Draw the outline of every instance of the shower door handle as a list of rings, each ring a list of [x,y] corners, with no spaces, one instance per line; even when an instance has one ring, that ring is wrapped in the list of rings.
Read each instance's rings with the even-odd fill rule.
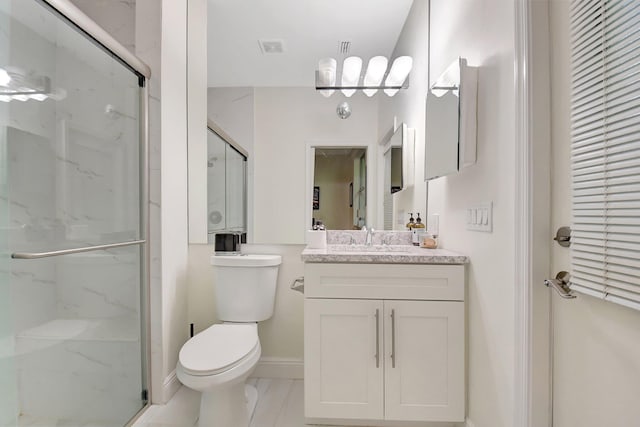
[[[11,258],[16,259],[37,259],[56,256],[80,253],[115,248],[137,245],[141,245],[147,242],[144,240],[137,240],[133,241],[116,243],[102,245],[98,245],[76,248],[53,251],[45,252],[18,252],[12,253]]]

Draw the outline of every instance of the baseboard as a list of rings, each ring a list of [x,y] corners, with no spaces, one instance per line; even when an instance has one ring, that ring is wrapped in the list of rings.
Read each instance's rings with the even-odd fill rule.
[[[302,359],[288,358],[278,358],[264,357],[259,360],[251,377],[262,378],[276,378],[299,379],[304,379],[304,364]]]
[[[163,403],[167,403],[173,396],[178,390],[182,386],[178,379],[176,375],[176,371],[174,370],[164,379],[162,388],[163,396]]]
[[[348,425],[350,426],[373,427],[448,427],[465,426],[461,423],[441,422],[409,421],[368,420],[348,419],[336,419],[314,418],[305,417],[305,425],[321,426],[335,426],[335,427]]]

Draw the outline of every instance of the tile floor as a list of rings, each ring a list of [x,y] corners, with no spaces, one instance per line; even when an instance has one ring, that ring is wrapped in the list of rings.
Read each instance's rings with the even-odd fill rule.
[[[303,392],[303,380],[279,379],[251,379],[249,383],[255,385],[258,391],[259,398],[250,427],[304,427]],[[182,386],[174,397],[165,406],[152,405],[132,427],[191,427],[196,425],[199,408],[200,394]]]

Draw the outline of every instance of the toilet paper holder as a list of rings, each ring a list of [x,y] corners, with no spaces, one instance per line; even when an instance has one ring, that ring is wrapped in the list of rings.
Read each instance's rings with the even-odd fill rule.
[[[293,290],[301,293],[304,294],[304,278],[305,277],[301,276],[292,281],[290,288]]]

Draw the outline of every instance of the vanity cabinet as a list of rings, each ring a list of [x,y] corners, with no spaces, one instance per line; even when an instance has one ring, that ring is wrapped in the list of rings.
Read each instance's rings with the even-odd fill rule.
[[[348,424],[376,420],[378,425],[399,421],[463,421],[465,413],[464,285],[464,265],[312,264],[308,262],[305,267],[305,415],[309,421],[316,422]]]

